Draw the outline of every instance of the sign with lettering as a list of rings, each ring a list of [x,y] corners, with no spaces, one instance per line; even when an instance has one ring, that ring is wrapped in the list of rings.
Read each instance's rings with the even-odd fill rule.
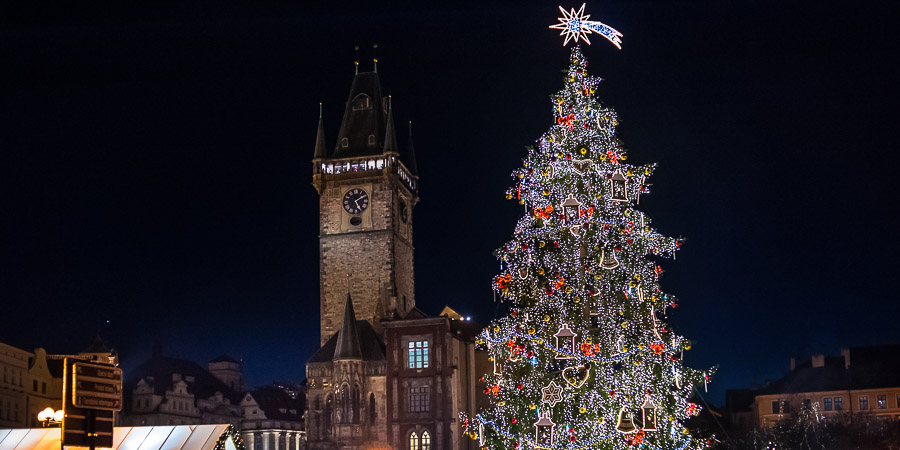
[[[73,405],[80,408],[113,411],[119,411],[122,407],[122,371],[117,367],[76,361],[73,365],[72,388],[72,401]]]

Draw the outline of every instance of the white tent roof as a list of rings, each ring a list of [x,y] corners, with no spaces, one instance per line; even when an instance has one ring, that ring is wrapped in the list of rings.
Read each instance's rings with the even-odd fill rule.
[[[115,427],[113,435],[113,449],[120,450],[213,450],[218,440],[228,430],[229,424],[216,424],[213,425],[150,426],[140,427]],[[56,450],[60,448],[60,428],[40,428],[36,429],[0,429],[0,450]],[[235,450],[234,442],[229,442],[233,445],[225,445],[230,450]]]

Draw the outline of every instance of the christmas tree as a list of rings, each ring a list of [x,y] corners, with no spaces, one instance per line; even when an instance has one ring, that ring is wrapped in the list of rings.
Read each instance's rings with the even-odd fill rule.
[[[510,303],[509,314],[494,321],[479,338],[494,363],[493,373],[483,375],[490,406],[474,417],[463,417],[468,435],[490,449],[538,448],[545,449],[609,449],[628,448],[677,449],[705,447],[708,441],[692,438],[683,421],[699,412],[699,406],[690,402],[694,384],[707,382],[711,373],[685,368],[680,356],[691,345],[664,322],[668,310],[677,306],[676,299],[660,290],[659,279],[663,269],[654,260],[673,256],[683,241],[658,234],[638,207],[641,196],[647,194],[655,164],[631,165],[616,131],[617,113],[594,97],[600,78],[588,76],[586,61],[579,47],[573,49],[563,89],[551,97],[555,123],[529,151],[522,167],[513,172],[515,183],[506,196],[524,206],[526,213],[516,224],[513,239],[496,252],[502,267],[492,286],[503,300]]]

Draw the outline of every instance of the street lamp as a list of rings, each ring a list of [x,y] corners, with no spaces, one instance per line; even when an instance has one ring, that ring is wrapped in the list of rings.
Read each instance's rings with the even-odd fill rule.
[[[42,423],[44,427],[61,424],[63,420],[65,414],[63,409],[55,411],[50,407],[45,408],[45,409],[38,413],[37,418]]]

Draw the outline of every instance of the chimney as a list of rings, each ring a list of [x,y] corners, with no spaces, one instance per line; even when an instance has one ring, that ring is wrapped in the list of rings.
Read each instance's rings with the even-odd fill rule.
[[[841,351],[842,355],[844,358],[845,365],[845,369],[848,369],[850,366],[850,352],[849,348],[842,348]]]
[[[812,367],[815,368],[820,367],[824,367],[824,354],[815,354],[817,355],[812,355],[811,359]]]
[[[795,357],[791,357],[790,360],[790,371],[794,371],[796,367],[796,359]]]

